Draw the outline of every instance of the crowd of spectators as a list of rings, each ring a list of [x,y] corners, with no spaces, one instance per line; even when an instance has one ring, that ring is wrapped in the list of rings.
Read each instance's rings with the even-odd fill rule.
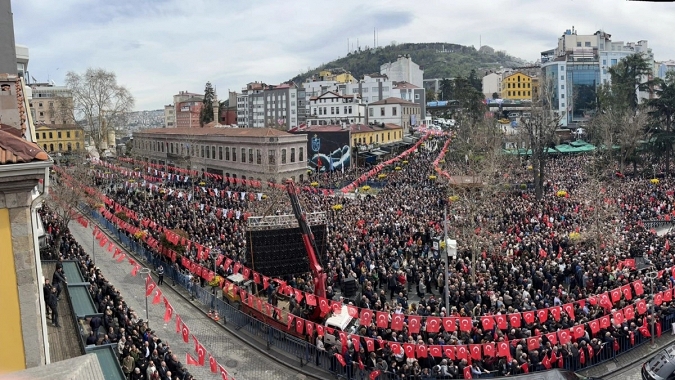
[[[94,345],[117,344],[118,359],[128,380],[192,380],[192,376],[172,351],[170,346],[159,338],[155,331],[149,328],[147,322],[139,318],[136,312],[128,306],[117,288],[107,280],[99,268],[95,266],[90,257],[69,231],[59,231],[58,216],[45,205],[39,212],[47,233],[48,246],[55,247],[56,268],[53,277],[53,296],[59,295],[67,283],[63,269],[63,260],[76,261],[83,277],[89,284],[89,292],[102,318],[97,316],[88,319],[89,330],[84,345]],[[54,324],[58,324],[58,319],[52,319]]]
[[[566,345],[549,341],[545,334],[591,321],[634,302],[623,298],[607,309],[598,304],[577,302],[639,280],[647,281],[643,271],[619,265],[628,258],[644,259],[651,270],[662,270],[675,265],[675,257],[666,242],[673,234],[659,236],[642,222],[672,215],[673,182],[665,177],[657,185],[638,175],[594,177],[583,171],[593,158],[582,156],[552,158],[548,166],[543,198],[537,201],[530,189],[520,187],[531,176],[526,159],[510,166],[504,181],[515,186],[500,191],[484,192],[476,210],[463,207],[462,202],[447,205],[447,185],[434,178],[431,163],[440,152],[419,151],[397,170],[390,169],[377,190],[353,196],[327,196],[318,191],[303,191],[300,197],[304,211],[326,211],[329,215],[327,244],[321,260],[328,275],[328,297],[338,293],[349,276],[360,284],[360,298],[346,301],[363,308],[407,315],[473,317],[474,323],[470,332],[452,331],[409,333],[406,324],[400,332],[370,324],[359,327],[358,335],[376,339],[376,349],[369,352],[363,341],[357,351],[350,341],[345,348],[338,343],[328,347],[320,336],[310,337],[312,342],[344,357],[349,369],[361,362],[367,368],[420,378],[432,376],[462,377],[467,369],[476,377],[485,372],[508,375],[562,365],[555,359],[563,358],[564,367],[576,369],[582,356],[590,363],[595,355],[616,349],[613,341],[635,335],[644,336],[640,328],[653,319],[675,313],[675,304],[668,302],[656,307],[655,314],[620,323],[612,320],[612,325],[594,334],[587,328],[584,336]],[[243,214],[260,215],[292,213],[286,194],[278,189],[253,189],[203,178],[206,187],[238,192],[263,192],[267,198],[260,200],[220,197],[178,183],[193,195],[190,199],[106,184],[101,187],[111,199],[166,228],[184,230],[191,239],[245,265],[246,222]],[[511,342],[510,358],[496,356],[470,361],[445,358],[410,358],[380,341],[435,345],[463,345],[505,341]],[[574,302],[574,318],[565,314],[557,321],[552,318],[485,332],[478,318],[484,315],[509,314],[563,305]],[[446,205],[450,210],[450,235],[460,235],[460,229],[476,229],[475,244],[460,243],[457,257],[448,260],[448,283],[444,284],[444,265],[439,252],[432,249],[433,238],[442,235],[443,210]],[[320,187],[358,177],[356,172],[313,174],[301,188],[318,181]],[[310,274],[285,279],[290,285],[306,292],[313,292]],[[655,293],[670,288],[675,281],[668,272],[654,281]],[[526,337],[541,336],[539,349],[527,349]],[[232,210],[241,217],[230,218],[217,214],[218,209]],[[446,285],[449,292],[449,305],[444,305],[443,294]],[[200,262],[206,267],[214,267],[210,257]],[[198,263],[195,250],[185,253]],[[332,210],[335,204],[343,205],[341,210]]]

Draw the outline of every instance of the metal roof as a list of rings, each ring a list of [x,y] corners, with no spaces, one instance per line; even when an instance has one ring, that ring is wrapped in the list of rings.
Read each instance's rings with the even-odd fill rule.
[[[103,373],[105,380],[124,380],[126,379],[122,370],[114,349],[116,345],[104,345],[102,346],[94,346],[86,348],[87,354],[92,354],[96,356]]]

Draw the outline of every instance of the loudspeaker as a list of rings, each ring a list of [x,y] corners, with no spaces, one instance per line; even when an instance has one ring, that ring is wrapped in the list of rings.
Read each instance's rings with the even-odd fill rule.
[[[344,280],[344,287],[343,292],[342,292],[344,297],[352,297],[356,294],[357,290],[357,283],[355,279],[353,278],[348,278]]]

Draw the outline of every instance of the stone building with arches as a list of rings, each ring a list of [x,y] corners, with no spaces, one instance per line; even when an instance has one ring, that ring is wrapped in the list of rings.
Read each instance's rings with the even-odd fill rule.
[[[58,153],[74,153],[83,152],[85,148],[84,143],[84,131],[80,126],[73,124],[41,124],[36,126],[36,142],[42,149],[51,154]]]

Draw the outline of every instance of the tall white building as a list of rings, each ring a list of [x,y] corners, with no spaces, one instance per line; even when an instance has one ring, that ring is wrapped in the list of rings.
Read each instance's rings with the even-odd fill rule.
[[[248,84],[237,97],[237,124],[244,127],[259,128],[271,127],[287,129],[291,129],[298,126],[298,87],[293,83],[283,83],[279,85],[267,85],[263,83],[254,82]]]
[[[654,58],[647,41],[643,40],[633,43],[625,43],[621,41],[611,41],[611,35],[603,31],[598,31],[591,35],[578,35],[576,30],[572,28],[559,37],[557,47],[541,53],[541,59],[543,75],[542,84],[550,88],[552,103],[561,120],[561,124],[565,126],[582,121],[590,117],[598,86],[602,84],[608,84],[612,81],[609,69],[625,57],[637,53],[643,54],[653,67]],[[642,92],[637,94],[640,100],[648,98],[648,93]]]
[[[387,76],[391,81],[398,82],[407,82],[415,85],[421,88],[424,86],[423,82],[424,70],[420,69],[420,66],[412,61],[409,54],[404,55],[399,55],[395,62],[386,63],[380,66],[380,73]]]
[[[344,95],[330,91],[317,96],[310,98],[309,105],[310,110],[306,121],[307,125],[336,125],[341,123],[350,124],[364,124],[366,120],[366,105],[361,103],[358,95]]]

